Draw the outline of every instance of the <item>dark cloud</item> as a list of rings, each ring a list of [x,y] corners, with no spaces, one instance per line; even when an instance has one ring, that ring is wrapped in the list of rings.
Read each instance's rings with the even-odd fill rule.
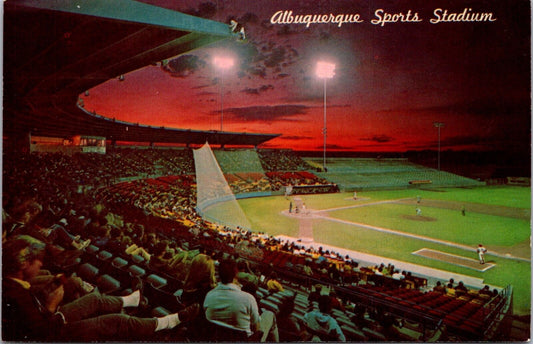
[[[266,85],[263,85],[258,88],[246,88],[240,91],[243,93],[244,93],[252,95],[258,95],[263,92],[265,92],[269,90],[273,90],[274,88],[274,86],[270,84]]]
[[[291,35],[299,33],[299,32],[294,26],[292,27],[288,25],[283,25],[279,27],[276,33],[276,34],[280,36]]]
[[[267,85],[263,85],[258,89],[262,92],[269,91],[267,90],[272,90],[274,89],[273,85],[269,84]]]
[[[371,141],[380,143],[384,143],[393,141],[395,140],[391,137],[387,135],[383,134],[379,135],[375,135],[371,137],[367,138],[362,138],[359,140],[364,141]]]
[[[251,24],[255,24],[259,23],[259,18],[255,13],[247,12],[241,17],[239,17],[238,22],[244,26]]]
[[[246,94],[253,95],[259,95],[259,89],[257,88],[246,88],[242,90],[241,91],[241,92]]]
[[[327,150],[348,150],[352,148],[349,146],[345,146],[334,144],[327,144],[326,147]],[[323,145],[319,146],[317,146],[313,149],[319,151],[323,150]]]
[[[204,92],[200,92],[196,94],[199,96],[210,96],[217,95],[219,94],[215,92],[211,92],[205,91]]]
[[[191,75],[198,70],[206,66],[206,62],[197,56],[193,55],[183,55],[171,60],[170,59],[167,63],[163,63],[161,67],[163,71],[168,72],[171,76],[183,78]]]
[[[199,89],[206,88],[212,86],[211,84],[203,84],[205,85],[192,86],[191,89]]]
[[[248,73],[253,76],[258,76],[262,78],[266,78],[267,74],[266,69],[265,67],[251,67],[247,69],[247,71]]]
[[[290,135],[286,136],[282,136],[277,139],[278,140],[295,141],[311,140],[315,138],[316,137],[302,136],[293,136]]]
[[[198,8],[191,8],[184,10],[182,10],[182,12],[195,16],[209,19],[214,17],[216,15],[218,7],[216,3],[208,2],[203,2],[198,5]]]
[[[267,122],[267,123],[275,121],[300,121],[299,116],[306,114],[309,107],[302,105],[277,105],[275,106],[255,106],[239,108],[231,108],[225,109],[225,112],[232,115],[234,119],[250,122]]]

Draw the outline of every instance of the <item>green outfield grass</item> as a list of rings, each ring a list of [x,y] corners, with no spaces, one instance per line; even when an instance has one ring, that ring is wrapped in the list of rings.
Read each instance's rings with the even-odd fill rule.
[[[371,225],[452,242],[470,247],[464,249],[394,234],[381,232],[323,219],[313,219],[314,241],[383,257],[385,263],[387,259],[393,259],[484,279],[487,284],[502,286],[513,285],[514,291],[514,311],[520,314],[530,313],[531,287],[531,267],[529,262],[513,260],[489,255],[491,245],[505,253],[524,248],[529,251],[530,224],[528,220],[470,212],[464,217],[456,210],[444,209],[424,206],[424,201],[439,200],[527,209],[531,208],[530,189],[521,187],[481,187],[469,189],[441,189],[432,191],[411,189],[401,190],[362,192],[358,193],[358,202],[353,201],[351,193],[300,196],[310,210],[326,210],[364,204],[368,206],[330,211],[325,212],[332,218]],[[298,220],[280,214],[289,208],[289,201],[281,196],[273,196],[238,200],[251,225],[252,230],[273,235],[285,235],[297,237],[299,231]],[[482,241],[489,249],[487,260],[497,265],[485,273],[458,266],[417,256],[411,253],[424,247],[476,259],[475,246]],[[421,207],[423,212],[422,216],[432,219],[427,221],[413,221],[415,205],[397,204],[370,204],[379,201],[416,198],[417,194],[422,197]]]
[[[423,202],[419,207],[422,211],[422,219],[429,219],[425,221],[416,221],[420,217],[415,216],[415,206],[398,204],[382,204],[341,210],[329,212],[330,217],[398,230],[419,235],[428,236],[433,238],[475,246],[479,243],[489,246],[493,245],[512,246],[528,239],[530,235],[529,222],[525,220],[468,212],[467,216],[462,216],[459,211],[432,207],[424,207]]]

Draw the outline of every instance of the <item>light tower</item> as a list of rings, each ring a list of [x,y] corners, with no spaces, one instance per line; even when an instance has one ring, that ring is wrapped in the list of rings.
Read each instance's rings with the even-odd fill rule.
[[[323,143],[323,171],[327,173],[326,162],[326,156],[327,134],[327,94],[326,90],[327,80],[333,78],[335,74],[335,64],[327,62],[319,61],[316,68],[316,76],[324,80],[324,117],[323,138],[324,136]]]
[[[445,126],[445,124],[441,122],[434,122],[433,125],[435,127],[438,129],[438,167],[439,172],[441,168],[440,161],[441,141],[441,128]]]
[[[224,101],[223,76],[224,72],[234,66],[234,62],[233,58],[225,56],[215,56],[213,59],[213,63],[215,67],[221,71],[220,74],[220,84],[221,106],[221,111],[220,109],[221,114],[220,131],[223,131],[223,115]]]

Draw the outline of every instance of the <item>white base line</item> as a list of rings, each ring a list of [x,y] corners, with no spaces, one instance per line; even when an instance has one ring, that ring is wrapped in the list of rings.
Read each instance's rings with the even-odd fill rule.
[[[432,252],[436,252],[442,255],[459,258],[465,260],[473,262],[478,263],[478,260],[473,259],[461,256],[448,253],[440,251],[427,248],[423,248],[417,251],[411,253],[413,254],[422,257],[434,260],[436,260],[451,264],[453,265],[457,265],[477,271],[485,272],[495,266],[497,264],[487,263],[483,265],[482,264],[478,264],[484,266],[484,268],[483,269],[479,269],[475,268],[469,266],[451,262],[449,262],[436,258],[429,257],[420,253],[420,252],[425,251]]]

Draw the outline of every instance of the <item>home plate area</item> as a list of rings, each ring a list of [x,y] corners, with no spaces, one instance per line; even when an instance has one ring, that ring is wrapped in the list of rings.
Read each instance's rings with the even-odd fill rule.
[[[480,264],[478,260],[464,257],[430,249],[424,248],[417,251],[413,252],[413,254],[427,258],[442,261],[448,263],[465,267],[479,271],[483,272],[495,266],[495,264],[490,263]],[[474,251],[473,254],[477,254]]]

